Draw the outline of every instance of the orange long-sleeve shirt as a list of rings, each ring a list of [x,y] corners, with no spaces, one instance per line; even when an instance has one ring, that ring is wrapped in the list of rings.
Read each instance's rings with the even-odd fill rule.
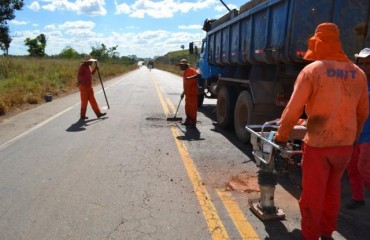
[[[77,79],[80,85],[87,87],[92,86],[92,75],[95,73],[96,69],[97,68],[92,69],[90,65],[87,63],[82,63],[79,68],[79,70],[77,75]]]
[[[306,66],[301,72],[296,80],[293,93],[291,98],[281,117],[281,124],[274,140],[282,142],[287,142],[289,134],[301,115],[304,109],[308,117],[307,122],[307,132],[304,141],[309,145],[313,147],[347,146],[352,145],[359,135],[366,119],[369,113],[369,106],[367,94],[367,82],[366,77],[363,71],[350,61],[346,61],[318,60]]]
[[[187,97],[192,96],[193,96],[197,97],[198,93],[197,80],[197,75],[199,74],[197,70],[191,67],[190,67],[186,69],[183,74],[183,82],[184,92]]]

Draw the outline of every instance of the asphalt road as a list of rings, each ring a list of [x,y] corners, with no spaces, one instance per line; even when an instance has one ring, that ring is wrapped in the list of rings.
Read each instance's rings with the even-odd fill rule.
[[[97,120],[89,106],[88,111],[89,120],[83,122],[79,121],[79,97],[78,93],[54,100],[0,122],[0,240],[100,239],[280,239],[300,239],[300,217],[297,200],[300,194],[299,176],[279,176],[274,202],[287,214],[284,221],[262,222],[248,208],[248,199],[259,197],[255,164],[251,157],[251,146],[239,143],[231,132],[218,128],[215,118],[215,100],[206,99],[198,114],[197,129],[188,129],[178,123],[165,121],[167,117],[173,116],[180,99],[182,84],[180,77],[156,69],[150,70],[144,67],[116,78],[105,83],[110,109],[106,105],[104,96],[99,85],[95,88],[97,101],[107,116]],[[341,209],[338,231],[334,235],[334,239],[368,239],[368,230],[370,226],[370,197],[367,191],[368,204],[361,209],[352,211]],[[343,182],[343,200],[349,199],[350,194],[345,176]],[[182,102],[177,116],[184,117],[184,107]]]

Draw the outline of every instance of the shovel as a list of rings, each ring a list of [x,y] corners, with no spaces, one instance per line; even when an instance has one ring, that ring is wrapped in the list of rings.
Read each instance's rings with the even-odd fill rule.
[[[99,77],[102,88],[104,94],[108,109],[110,109],[110,108],[107,97],[105,91],[103,83],[101,77],[99,70],[99,69],[98,67],[97,70]],[[97,62],[95,62],[96,66],[97,67]]]
[[[181,97],[177,107],[177,109],[175,113],[174,117],[169,117],[168,116],[167,121],[182,121],[182,117],[176,117],[177,115],[180,104],[183,98],[184,97]]]

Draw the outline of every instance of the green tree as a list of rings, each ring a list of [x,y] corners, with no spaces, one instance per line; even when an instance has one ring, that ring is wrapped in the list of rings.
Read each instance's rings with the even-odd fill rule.
[[[8,55],[8,51],[10,44],[11,40],[12,40],[10,36],[9,35],[9,31],[8,27],[0,25],[0,49],[5,53],[3,54]]]
[[[118,45],[110,48],[106,48],[108,47],[106,45],[102,43],[100,46],[96,47],[92,47],[92,51],[91,51],[90,55],[102,61],[106,60],[110,58],[119,58],[119,53],[115,51],[118,47]]]
[[[71,47],[69,46],[67,46],[67,47],[63,49],[61,53],[60,52],[59,57],[69,59],[75,59],[79,57],[81,55]]]
[[[129,56],[123,56],[120,58],[120,62],[125,65],[131,65],[137,60]]]
[[[12,40],[12,39],[9,34],[9,29],[7,23],[9,21],[15,18],[14,11],[17,10],[21,10],[24,5],[23,0],[0,0],[0,49],[3,50],[4,54],[7,55],[10,44]]]
[[[45,52],[46,42],[47,42],[46,37],[44,34],[41,34],[36,37],[37,38],[32,39],[28,38],[24,41],[26,46],[28,46],[28,50],[27,50],[32,57],[41,57],[45,56]]]

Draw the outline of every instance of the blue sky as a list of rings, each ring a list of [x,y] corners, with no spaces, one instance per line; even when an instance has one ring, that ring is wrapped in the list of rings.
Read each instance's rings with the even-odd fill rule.
[[[218,18],[227,13],[227,9],[223,6],[219,0],[97,0],[25,0],[25,5],[22,10],[15,12],[16,17],[8,23],[12,40],[9,50],[9,55],[28,55],[27,49],[23,42],[27,38],[34,38],[42,33],[46,35],[47,39],[46,54],[50,55],[59,54],[65,47],[71,47],[80,53],[89,53],[93,47],[99,47],[103,42],[108,48],[118,46],[117,50],[121,56],[135,55],[139,57],[149,57],[162,56],[168,52],[181,49],[181,45],[188,46],[189,41],[200,41],[206,34],[201,29],[203,22],[206,18]],[[250,0],[224,0],[230,9],[237,8]]]

